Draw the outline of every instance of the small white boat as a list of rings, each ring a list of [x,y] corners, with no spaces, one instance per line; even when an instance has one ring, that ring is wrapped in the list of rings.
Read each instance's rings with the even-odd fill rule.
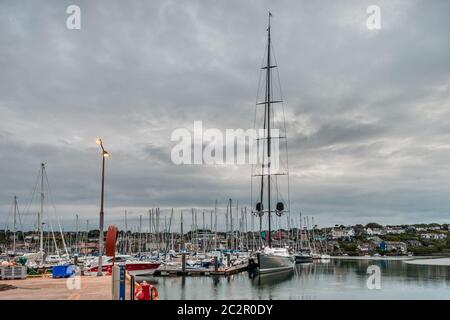
[[[323,263],[327,263],[331,261],[331,256],[327,254],[322,254],[320,257],[320,261]]]

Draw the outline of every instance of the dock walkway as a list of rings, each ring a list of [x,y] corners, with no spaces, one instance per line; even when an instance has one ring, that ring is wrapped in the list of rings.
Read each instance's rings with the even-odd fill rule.
[[[226,268],[220,268],[216,271],[212,269],[203,268],[193,269],[186,268],[184,272],[180,267],[162,267],[156,270],[153,275],[156,277],[163,276],[227,276],[238,273],[243,272],[248,270],[248,264],[241,264],[239,265],[233,266]]]
[[[111,276],[104,276],[100,277],[92,276],[82,276],[78,278],[70,278],[54,279],[48,276],[40,276],[36,277],[30,277],[20,280],[0,280],[0,300],[112,300],[112,281]],[[126,296],[129,297],[129,284],[126,287]]]

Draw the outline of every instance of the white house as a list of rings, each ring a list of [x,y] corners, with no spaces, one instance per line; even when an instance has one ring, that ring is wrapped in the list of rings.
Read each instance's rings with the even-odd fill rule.
[[[387,227],[386,229],[386,233],[389,234],[404,234],[406,232],[403,228],[399,227]]]
[[[387,233],[382,229],[376,228],[371,229],[373,228],[366,228],[366,231],[367,235],[371,236],[378,235],[383,235]]]
[[[447,236],[446,234],[434,233],[422,233],[424,234],[420,234],[420,238],[424,239],[435,240],[443,240],[447,238]]]
[[[355,236],[355,232],[353,228],[346,228],[342,229],[332,229],[331,231],[331,235],[332,239],[350,239],[350,238]]]

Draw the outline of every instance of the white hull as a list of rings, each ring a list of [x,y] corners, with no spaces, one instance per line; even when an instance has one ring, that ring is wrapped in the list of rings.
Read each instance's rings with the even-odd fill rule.
[[[293,270],[295,266],[295,259],[290,256],[282,256],[270,254],[264,254],[262,252],[259,256],[259,274],[265,274],[278,272],[290,270]]]
[[[128,271],[129,274],[133,276],[144,276],[153,275],[153,274],[157,268],[155,269],[150,269],[138,270]]]

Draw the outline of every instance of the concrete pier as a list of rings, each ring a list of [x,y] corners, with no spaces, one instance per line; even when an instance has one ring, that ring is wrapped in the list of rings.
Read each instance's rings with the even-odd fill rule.
[[[111,276],[104,276],[100,277],[92,276],[82,276],[78,278],[70,278],[54,279],[48,276],[40,276],[36,277],[31,277],[21,280],[4,280],[0,281],[0,300],[112,300],[112,281]],[[126,298],[129,299],[129,284],[127,280],[126,291]]]

